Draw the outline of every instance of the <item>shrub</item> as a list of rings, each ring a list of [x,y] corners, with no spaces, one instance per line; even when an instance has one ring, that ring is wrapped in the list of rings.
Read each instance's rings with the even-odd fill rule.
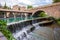
[[[42,17],[46,17],[48,15],[44,13],[46,12],[42,12],[37,16]]]
[[[60,26],[60,18],[56,19],[57,24],[59,24]]]
[[[2,32],[7,39],[10,40],[15,40],[13,36],[12,37],[12,33],[8,30],[7,29],[6,25],[7,26],[6,24],[7,23],[1,20],[0,21],[0,32]]]

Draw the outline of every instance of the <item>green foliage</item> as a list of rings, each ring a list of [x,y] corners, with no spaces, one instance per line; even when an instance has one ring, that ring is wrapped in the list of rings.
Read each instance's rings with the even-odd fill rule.
[[[59,24],[60,26],[60,18],[56,19],[57,24]]]
[[[28,4],[27,9],[32,8],[34,7],[30,5],[29,6]]]
[[[5,2],[4,9],[8,8]]]
[[[4,12],[0,12],[0,15],[4,15]]]
[[[5,9],[12,9],[6,5],[6,2],[5,5],[2,7]]]
[[[52,0],[55,2],[53,3],[60,2],[60,0]]]
[[[6,29],[6,22],[5,22],[2,20],[0,20],[0,27],[5,27]]]
[[[58,18],[57,21],[60,21],[60,18]]]
[[[8,40],[15,40],[13,37],[11,32],[6,29],[0,29],[0,30]]]
[[[7,39],[10,40],[15,40],[13,36],[12,37],[12,33],[8,30],[7,29],[6,25],[7,26],[6,24],[7,23],[1,20],[0,21],[0,32],[2,32]]]
[[[44,13],[46,12],[39,12],[41,13],[37,16],[42,17],[46,17],[48,15]]]

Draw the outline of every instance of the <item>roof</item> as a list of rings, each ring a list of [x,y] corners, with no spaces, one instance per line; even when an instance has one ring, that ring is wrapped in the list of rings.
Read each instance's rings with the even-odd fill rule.
[[[0,7],[0,11],[1,11],[5,12],[3,11],[8,12],[13,12],[24,13],[32,13],[29,11],[22,11],[18,10],[6,9],[1,9]]]

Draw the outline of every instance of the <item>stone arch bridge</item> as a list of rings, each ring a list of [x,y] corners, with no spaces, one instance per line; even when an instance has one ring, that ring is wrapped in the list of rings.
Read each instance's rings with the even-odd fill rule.
[[[16,10],[12,10],[4,9],[0,9],[0,12],[5,12],[4,17],[4,18],[9,17],[10,14],[13,13],[13,16],[16,17],[16,15],[23,15],[27,16],[28,15],[32,15],[33,16],[36,12],[38,15],[38,11],[44,11],[47,15],[52,16],[56,18],[60,18],[60,2],[56,3],[54,3],[47,6],[45,6],[41,7],[41,6],[31,9],[23,11],[22,9],[22,11]]]
[[[32,14],[33,16],[36,12],[38,14],[39,11],[43,11],[48,15],[56,18],[60,18],[60,2],[58,3],[54,3],[54,4],[42,7],[38,7],[30,10],[28,10],[32,12]]]

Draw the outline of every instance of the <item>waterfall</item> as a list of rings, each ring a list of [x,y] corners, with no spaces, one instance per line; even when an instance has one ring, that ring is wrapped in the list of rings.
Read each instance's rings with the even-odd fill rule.
[[[47,37],[48,37],[48,39],[52,39],[50,38],[50,34],[49,34],[50,32],[48,31],[49,29],[48,29],[47,28],[45,29],[46,28],[40,27],[39,23],[40,24],[40,22],[43,22],[40,19],[33,19],[33,18],[31,18],[32,20],[27,20],[27,19],[25,19],[25,18],[23,19],[23,16],[21,15],[21,19],[19,19],[19,21],[21,20],[24,20],[25,19],[26,21],[20,22],[20,23],[17,20],[14,20],[19,23],[11,24],[11,25],[8,25],[9,28],[8,28],[12,33],[15,39],[17,40],[39,40],[42,39],[44,40],[47,39]],[[8,23],[10,19],[8,20]],[[47,32],[48,32],[48,35],[47,35]],[[43,32],[44,34],[41,33]],[[13,19],[11,21],[13,21]],[[46,32],[46,33],[45,33]],[[42,34],[42,35],[41,34]],[[45,34],[46,34],[46,35]],[[46,37],[45,37],[46,36]],[[49,36],[49,37],[48,36]]]
[[[18,32],[14,33],[13,34],[14,38],[17,40],[28,40],[29,36],[30,37],[29,33],[31,32],[36,28],[31,25],[29,25],[27,26],[23,28],[21,28],[23,29]],[[18,31],[17,29],[16,31]],[[32,29],[33,29],[33,30],[32,31]]]
[[[18,40],[23,40],[25,36],[26,38],[27,36],[27,34],[26,29],[23,28],[20,32],[16,33],[13,33],[14,37]]]
[[[37,28],[35,29],[39,29],[40,28],[39,24],[35,23],[37,24],[31,24],[35,27]]]
[[[31,31],[35,31],[34,30],[39,28],[40,27],[39,24],[34,24],[37,23],[37,20],[32,20],[34,21],[29,21],[16,24],[12,25],[12,29],[14,30],[11,30],[16,32],[13,32],[13,35],[16,40],[32,40],[31,39],[31,35],[28,35],[33,32]],[[31,22],[33,23],[30,23]],[[30,39],[29,39],[29,38],[30,38]]]
[[[28,39],[32,37],[28,34],[31,33],[35,28],[35,26],[37,30],[40,26],[38,24],[36,25],[31,26],[33,25],[29,25],[25,27],[21,30],[19,32],[13,33],[13,35],[16,39],[17,40],[30,40]],[[17,29],[17,31],[18,31],[18,30]]]

